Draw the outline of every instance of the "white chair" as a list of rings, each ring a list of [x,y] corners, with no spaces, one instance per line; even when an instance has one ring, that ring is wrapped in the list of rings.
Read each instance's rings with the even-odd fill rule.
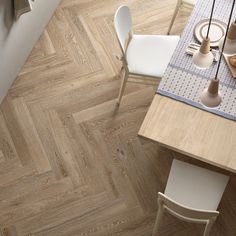
[[[137,35],[133,34],[132,29],[132,22],[130,10],[127,6],[121,5],[117,10],[115,14],[114,19],[115,28],[118,39],[122,53],[122,57],[120,59],[123,63],[123,67],[125,71],[122,81],[118,99],[118,104],[120,103],[126,84],[128,78],[130,74],[135,75],[147,76],[154,77],[162,77],[174,51],[179,40],[179,36],[153,35]]]
[[[167,34],[169,35],[172,28],[174,22],[179,10],[182,6],[191,7],[193,7],[195,4],[196,0],[177,0],[177,2],[174,13],[171,20]]]
[[[176,217],[184,221],[195,223],[205,224],[204,236],[208,236],[211,228],[219,213],[216,209],[218,206],[229,178],[228,176],[199,167],[174,159],[172,165],[164,194],[159,192],[158,195],[158,211],[152,236],[156,235],[164,212],[167,212]]]

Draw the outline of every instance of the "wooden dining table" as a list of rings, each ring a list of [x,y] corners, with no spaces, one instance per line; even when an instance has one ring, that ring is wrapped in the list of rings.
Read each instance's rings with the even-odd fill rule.
[[[198,108],[196,107],[160,94],[155,94],[152,102],[139,131],[138,135],[151,140],[167,148],[194,158],[232,172],[236,173],[236,121],[231,120]]]

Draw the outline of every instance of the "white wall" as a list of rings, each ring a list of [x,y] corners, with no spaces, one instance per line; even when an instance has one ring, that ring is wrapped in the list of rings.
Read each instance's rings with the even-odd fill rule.
[[[30,12],[23,15],[15,22],[13,18],[13,13],[12,0],[0,0],[0,104],[3,99],[15,78],[16,78],[21,69],[35,44],[43,31],[60,1],[61,0],[35,0],[32,3],[33,10]]]

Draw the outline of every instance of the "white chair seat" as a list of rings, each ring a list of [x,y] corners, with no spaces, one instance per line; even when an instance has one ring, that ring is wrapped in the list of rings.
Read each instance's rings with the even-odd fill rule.
[[[128,66],[130,73],[136,74],[145,75],[156,77],[162,77],[165,71],[173,53],[177,45],[179,40],[179,36],[154,35],[133,35],[131,40],[127,49],[126,55]]]
[[[216,210],[221,199],[225,188],[229,179],[229,177],[219,173],[215,172],[193,165],[174,159],[172,165],[169,176],[165,191],[165,195],[177,202],[188,207],[203,210]]]

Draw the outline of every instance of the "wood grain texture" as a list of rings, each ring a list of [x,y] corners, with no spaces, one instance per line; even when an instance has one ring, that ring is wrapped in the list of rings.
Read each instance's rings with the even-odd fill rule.
[[[113,26],[113,16],[118,6],[125,3],[129,5],[133,13],[134,29],[135,33],[162,34],[166,32],[176,3],[175,0],[149,0],[145,1],[133,0],[63,0],[48,25],[0,108],[0,236],[7,236],[126,236],[136,235],[143,236],[150,236],[154,225],[157,207],[157,192],[164,189],[173,157],[193,162],[192,160],[161,147],[155,143],[137,137],[138,131],[153,98],[157,80],[146,78],[129,78],[121,106],[117,110],[116,101],[120,85],[120,62],[115,59],[114,54],[120,53]],[[236,194],[236,179],[233,174],[219,209],[221,213],[211,232],[214,236],[224,235],[235,236]],[[202,228],[180,222],[171,217],[165,216],[159,235],[196,236],[201,234]],[[181,33],[190,11],[181,8],[171,33]],[[200,162],[194,163],[207,166]]]
[[[149,138],[171,149],[219,167],[236,173],[236,148],[235,144],[236,136],[236,124],[235,122],[184,104],[160,95],[155,95],[155,96],[145,119],[139,132],[142,137]]]

